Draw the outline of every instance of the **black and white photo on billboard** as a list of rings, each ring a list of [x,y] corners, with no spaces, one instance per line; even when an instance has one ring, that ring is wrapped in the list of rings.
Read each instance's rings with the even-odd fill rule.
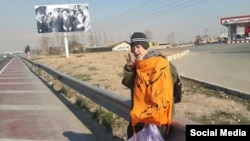
[[[35,11],[37,27],[37,32],[40,33],[46,33],[65,32],[85,32],[89,31],[91,26],[90,25],[89,5],[87,4],[65,4],[63,5],[39,5],[35,6]]]

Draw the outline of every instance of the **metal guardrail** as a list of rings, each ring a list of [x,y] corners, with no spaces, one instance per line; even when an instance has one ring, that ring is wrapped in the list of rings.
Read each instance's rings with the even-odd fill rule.
[[[59,72],[51,68],[46,67],[46,66],[27,59],[26,58],[22,58],[22,59],[36,67],[44,71],[52,76],[57,79],[64,84],[90,99],[96,103],[104,107],[109,110],[118,115],[126,120],[129,120],[130,103],[130,99],[127,99],[114,93],[98,87],[89,84],[69,76],[65,74]]]
[[[25,58],[22,58],[23,61],[27,62],[40,69],[41,69],[55,78],[56,78],[66,85],[73,89],[77,91],[81,94],[87,97],[93,101],[109,110],[123,118],[128,121],[129,121],[130,104],[130,99],[125,98],[114,93],[110,91],[94,86],[74,78],[66,75],[55,70],[47,67],[43,65],[30,60]],[[186,134],[185,128],[186,124],[199,124],[194,122],[183,118],[178,118],[174,117],[172,121],[172,124],[168,140],[171,141],[171,140],[176,141],[185,141]]]

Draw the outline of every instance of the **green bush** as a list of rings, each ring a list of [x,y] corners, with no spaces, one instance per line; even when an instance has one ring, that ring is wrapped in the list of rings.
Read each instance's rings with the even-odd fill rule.
[[[40,76],[42,76],[42,70],[38,68],[36,69],[36,73]]]
[[[70,98],[75,94],[71,93],[71,89],[64,87],[62,87],[59,91],[60,93],[69,98]]]
[[[86,99],[85,99],[82,97],[78,97],[76,100],[76,104],[79,108],[87,110],[91,109],[90,108],[90,102]]]
[[[114,116],[113,117],[113,113],[105,111],[101,109],[98,109],[93,116],[95,118],[98,120],[99,124],[103,124],[107,129],[107,130],[112,132],[112,128],[116,122],[116,120]]]
[[[78,79],[83,81],[87,81],[91,80],[90,76],[85,74],[80,74],[73,76]]]
[[[97,70],[97,68],[95,67],[89,67],[88,70],[91,71]]]
[[[109,126],[112,127],[115,123],[115,119],[113,115],[114,114],[110,112],[106,112],[103,116],[103,123],[105,126]]]

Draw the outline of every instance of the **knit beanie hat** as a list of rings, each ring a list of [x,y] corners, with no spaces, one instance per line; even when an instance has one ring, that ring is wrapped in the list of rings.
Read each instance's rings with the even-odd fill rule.
[[[148,49],[149,47],[148,39],[147,38],[145,34],[140,32],[134,32],[133,34],[132,32],[130,43],[131,49],[133,46],[140,45],[145,49]]]

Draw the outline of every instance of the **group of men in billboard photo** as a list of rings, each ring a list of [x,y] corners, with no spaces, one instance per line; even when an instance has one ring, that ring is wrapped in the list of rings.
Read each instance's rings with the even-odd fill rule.
[[[88,7],[80,8],[79,6],[75,8],[63,8],[57,7],[53,9],[54,10],[48,12],[47,10],[47,6],[39,6],[35,7],[37,25],[37,29],[38,33],[44,33],[63,32],[71,32],[84,31],[88,31],[90,28],[90,23]]]

